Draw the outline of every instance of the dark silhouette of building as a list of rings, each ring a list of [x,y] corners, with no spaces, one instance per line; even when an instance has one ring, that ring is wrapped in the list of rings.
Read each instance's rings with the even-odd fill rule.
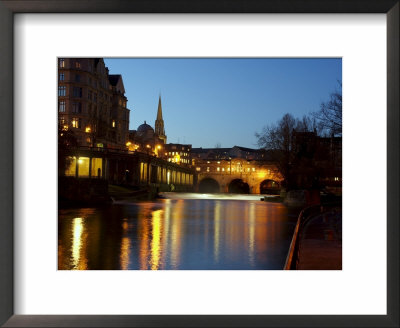
[[[127,106],[127,100],[121,75],[111,75],[102,58],[60,58],[58,68],[58,117],[60,130],[69,131],[76,139],[78,146],[101,147],[124,149],[128,138],[129,120],[129,110]]]
[[[167,137],[165,134],[164,123],[162,114],[161,95],[159,98],[156,121],[155,122],[155,129],[145,122],[136,129],[138,130],[129,130],[129,140],[127,144],[129,150],[133,151],[138,150],[136,151],[144,152],[157,155],[159,157],[164,157],[165,149],[165,144]]]

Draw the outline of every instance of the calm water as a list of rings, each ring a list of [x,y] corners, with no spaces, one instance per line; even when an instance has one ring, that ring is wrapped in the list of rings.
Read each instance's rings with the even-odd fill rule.
[[[277,203],[267,203],[260,201],[258,196],[180,194],[168,193],[169,199],[135,203],[121,202],[102,208],[63,209],[59,211],[58,232],[58,269],[104,270],[137,269],[153,270],[168,269],[215,269],[220,270],[281,269],[284,265],[296,220],[296,214],[290,214],[284,205]]]

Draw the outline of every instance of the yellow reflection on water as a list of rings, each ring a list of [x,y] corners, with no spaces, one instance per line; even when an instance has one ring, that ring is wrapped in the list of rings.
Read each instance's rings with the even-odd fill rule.
[[[73,219],[72,224],[72,262],[73,268],[71,269],[86,270],[87,268],[87,260],[83,251],[83,247],[85,243],[84,226],[82,218],[78,217]]]
[[[161,269],[165,269],[166,259],[168,252],[169,242],[168,244],[169,238],[169,233],[171,213],[171,200],[166,198],[165,203],[165,209],[163,225],[163,226],[162,247],[164,256],[164,260],[162,261],[162,265]]]
[[[161,219],[163,211],[164,210],[157,210],[152,212],[152,232],[151,253],[151,259],[150,261],[152,270],[157,270],[159,269],[160,259],[160,254],[161,250],[160,246],[161,232]]]
[[[140,269],[143,270],[147,270],[148,268],[149,245],[149,227],[147,223],[146,216],[146,212],[145,214],[143,209],[142,211],[138,213],[138,233],[140,236],[140,248],[139,246],[140,251],[139,256],[140,260]]]
[[[170,238],[171,242],[171,250],[170,255],[171,261],[171,265],[173,269],[179,269],[180,254],[182,245],[181,244],[181,238],[182,222],[185,218],[184,219],[183,214],[184,200],[178,200],[174,205],[172,213],[172,222]]]
[[[254,261],[255,239],[255,230],[256,218],[255,207],[255,203],[251,202],[249,206],[249,226],[248,247],[249,261],[251,265],[254,265]]]
[[[215,203],[214,214],[214,258],[215,262],[218,262],[219,258],[220,246],[220,234],[221,206],[220,201],[216,201]]]
[[[122,270],[126,270],[129,268],[130,260],[130,255],[131,241],[129,237],[125,236],[123,236],[121,241],[120,254],[120,266]],[[127,219],[124,219],[123,223],[122,221],[122,226],[124,234],[126,234],[128,230],[129,226]]]

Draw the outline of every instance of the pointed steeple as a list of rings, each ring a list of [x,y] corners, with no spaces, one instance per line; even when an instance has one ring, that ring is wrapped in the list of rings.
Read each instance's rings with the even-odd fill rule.
[[[155,123],[155,133],[158,137],[158,138],[164,142],[165,145],[167,138],[165,134],[163,117],[162,116],[162,110],[161,97],[161,93],[159,96],[158,108],[157,113],[157,117]]]
[[[157,114],[157,120],[163,120],[162,113],[161,95],[159,95],[158,109]]]

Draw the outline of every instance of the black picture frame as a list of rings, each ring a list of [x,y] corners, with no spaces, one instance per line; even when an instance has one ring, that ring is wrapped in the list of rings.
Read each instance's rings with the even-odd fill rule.
[[[42,0],[36,1],[0,0],[0,62],[2,66],[0,77],[0,104],[1,108],[0,133],[0,323],[6,327],[161,327],[165,326],[182,327],[355,327],[399,327],[399,188],[399,41],[399,0],[273,0],[269,1],[251,0],[107,0],[78,1],[70,0]],[[219,315],[206,316],[198,315],[191,316],[185,315],[120,315],[116,316],[106,315],[14,315],[13,278],[13,209],[14,205],[13,170],[13,62],[13,18],[15,13],[385,13],[387,17],[387,315],[263,315],[239,316]],[[302,297],[298,295],[288,295],[288,297]]]

